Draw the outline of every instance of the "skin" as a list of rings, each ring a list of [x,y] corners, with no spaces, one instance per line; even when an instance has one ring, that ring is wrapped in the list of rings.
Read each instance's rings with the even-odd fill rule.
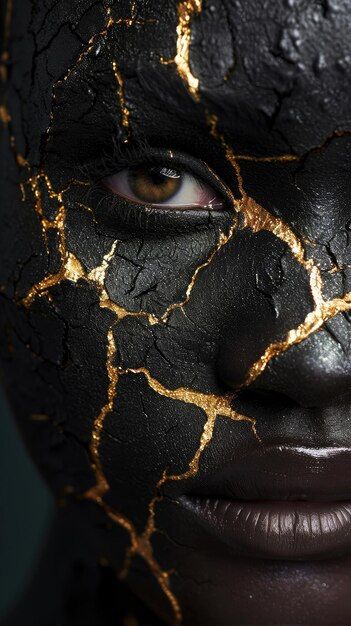
[[[349,447],[350,331],[347,294],[351,290],[349,240],[350,206],[351,99],[348,78],[351,62],[351,26],[347,0],[301,1],[213,0],[188,12],[191,35],[190,66],[177,56],[177,27],[180,23],[179,2],[138,2],[136,14],[128,2],[115,2],[110,11],[100,2],[57,3],[16,0],[3,38],[0,250],[1,356],[4,384],[28,446],[60,503],[74,509],[75,525],[85,524],[94,540],[85,544],[96,560],[103,558],[152,612],[167,623],[209,626],[284,624],[350,624],[351,614],[349,595],[351,571],[348,554],[321,561],[280,561],[249,558],[210,539],[185,513],[178,500],[184,494],[216,489],[224,482],[221,473],[263,445]],[[226,202],[223,211],[182,212],[168,216],[156,211],[143,219],[94,185],[95,180],[111,175],[126,149],[134,155],[141,147],[184,153],[207,163],[220,180]],[[328,319],[296,345],[286,345],[287,332],[300,326],[314,309],[321,318],[320,297],[334,302]],[[272,359],[248,380],[253,365],[275,342],[281,343]],[[211,413],[211,398],[224,399],[235,393],[231,406]],[[323,285],[312,298],[313,268],[319,268]],[[296,252],[291,235],[298,237],[304,252]],[[202,440],[203,429],[212,421],[213,431]],[[254,468],[248,470],[247,481],[256,482]],[[249,220],[253,206],[258,218]]]

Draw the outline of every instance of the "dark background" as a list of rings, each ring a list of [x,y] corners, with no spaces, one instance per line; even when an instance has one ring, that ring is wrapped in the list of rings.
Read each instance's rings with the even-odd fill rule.
[[[53,510],[53,503],[46,487],[26,451],[1,389],[0,390],[0,622],[19,599],[24,590],[40,553],[40,546],[45,540],[52,516]]]
[[[19,599],[29,579],[33,568],[40,553],[40,547],[45,538],[50,522],[53,509],[52,501],[48,492],[26,451],[18,433],[15,423],[11,415],[0,386],[0,622]],[[3,27],[6,4],[0,0],[0,53],[3,45]]]

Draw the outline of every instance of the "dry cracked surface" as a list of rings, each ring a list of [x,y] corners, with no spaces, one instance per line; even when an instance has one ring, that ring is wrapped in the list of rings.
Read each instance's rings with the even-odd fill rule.
[[[108,238],[104,252],[96,263],[80,256],[80,245],[72,245],[70,212],[73,201],[87,223],[96,224],[99,219],[87,192],[91,182],[84,177],[69,180],[60,189],[42,164],[32,165],[26,150],[18,147],[11,106],[5,97],[0,107],[0,118],[19,172],[19,183],[23,209],[33,211],[40,228],[43,252],[55,257],[54,269],[50,268],[19,297],[15,296],[17,306],[29,315],[32,308],[42,301],[55,310],[60,287],[69,284],[89,289],[98,307],[110,315],[102,344],[105,357],[105,377],[107,384],[102,404],[93,421],[89,449],[90,461],[96,483],[85,490],[84,497],[95,502],[114,523],[130,536],[120,577],[127,578],[133,559],[137,556],[144,560],[171,606],[174,624],[182,623],[182,607],[172,587],[173,565],[166,569],[158,562],[153,550],[153,536],[158,531],[156,519],[158,505],[162,502],[164,486],[169,482],[186,481],[198,475],[204,453],[211,445],[217,421],[225,419],[235,422],[246,422],[257,445],[265,445],[258,419],[234,410],[236,396],[259,378],[276,359],[317,333],[338,316],[351,310],[351,290],[329,298],[324,282],[341,271],[336,259],[325,268],[313,254],[313,244],[295,230],[293,226],[251,197],[246,181],[250,165],[260,166],[299,167],[309,159],[317,158],[335,142],[350,138],[351,130],[336,130],[324,137],[321,142],[301,154],[296,153],[257,155],[235,151],[221,124],[220,113],[213,111],[191,62],[192,27],[201,16],[205,3],[200,0],[185,0],[176,3],[176,13],[173,56],[158,55],[157,62],[165,72],[177,73],[194,106],[200,110],[209,134],[226,160],[229,178],[235,179],[235,193],[226,185],[230,216],[224,227],[219,226],[207,245],[208,249],[200,263],[192,263],[173,301],[153,307],[151,299],[143,298],[151,306],[135,309],[117,301],[108,281],[113,264],[126,253],[126,237]],[[186,318],[197,292],[198,283],[211,274],[213,266],[230,246],[230,255],[236,252],[235,239],[240,232],[256,235],[267,233],[282,245],[284,254],[289,254],[289,264],[298,268],[310,292],[310,304],[298,323],[267,344],[248,367],[236,392],[212,393],[183,385],[175,386],[153,374],[143,361],[129,365],[122,364],[119,349],[119,327],[126,323],[141,323],[144,332],[167,329],[177,315]],[[111,489],[101,456],[101,439],[109,416],[118,410],[123,379],[134,379],[143,381],[153,393],[176,404],[178,411],[185,405],[197,408],[203,418],[200,435],[192,455],[183,461],[183,470],[173,472],[167,464],[153,489],[153,495],[147,506],[147,518],[143,530],[138,528],[129,515],[110,504],[106,496]],[[137,2],[132,2],[126,15],[119,16],[118,3],[106,5],[100,19],[99,30],[90,34],[86,42],[78,41],[76,58],[62,77],[53,81],[50,100],[49,124],[44,135],[49,148],[51,134],[58,124],[57,117],[63,90],[73,85],[82,67],[87,67],[91,58],[96,59],[118,29],[141,29],[154,27],[158,20],[152,12],[145,17]],[[122,141],[127,146],[132,139],[134,108],[128,106],[127,85],[116,50],[110,49],[107,62],[110,68]],[[7,80],[12,2],[8,0],[1,63],[1,77],[4,84]],[[42,51],[54,43],[42,41]]]

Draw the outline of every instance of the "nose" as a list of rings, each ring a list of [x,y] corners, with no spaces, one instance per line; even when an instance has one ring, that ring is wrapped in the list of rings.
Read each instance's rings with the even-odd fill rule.
[[[342,397],[351,395],[351,355],[349,347],[350,323],[341,315],[337,321],[339,331],[338,336],[325,329],[318,331],[300,344],[291,347],[269,361],[261,374],[251,383],[250,388],[257,391],[263,391],[271,396],[277,395],[286,397],[301,406],[308,408],[330,406]],[[237,385],[237,369],[234,349],[230,359],[228,351],[222,362],[223,366],[221,372],[222,379],[234,390]]]

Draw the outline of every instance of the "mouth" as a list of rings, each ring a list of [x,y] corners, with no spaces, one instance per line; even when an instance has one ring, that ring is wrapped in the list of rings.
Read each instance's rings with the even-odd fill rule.
[[[213,539],[230,549],[236,556],[266,559],[293,560],[312,560],[333,558],[351,554],[351,450],[344,448],[292,448],[280,446],[268,448],[243,458],[236,464],[222,468],[219,476],[193,486],[190,493],[180,496],[179,501],[187,516]]]

